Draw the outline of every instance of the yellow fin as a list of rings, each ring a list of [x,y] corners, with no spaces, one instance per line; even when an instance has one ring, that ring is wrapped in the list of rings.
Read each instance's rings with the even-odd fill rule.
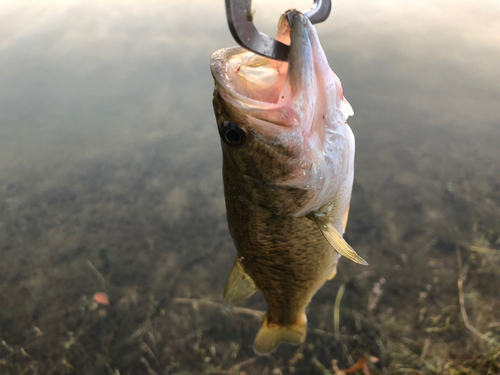
[[[328,278],[328,280],[332,280],[336,275],[337,271],[337,263],[334,267],[333,271],[332,272]]]
[[[321,231],[324,236],[333,248],[340,254],[356,263],[364,265],[368,265],[368,263],[355,252],[349,244],[344,240],[342,236],[332,224],[324,218],[318,217],[314,214],[311,214],[307,216],[311,216],[317,224]]]
[[[232,270],[227,282],[225,290],[223,299],[223,303],[229,308],[241,302],[258,290],[258,289],[255,283],[252,279],[244,270],[239,259],[236,259]]]
[[[343,233],[345,233],[345,231],[348,219],[349,212],[350,206],[350,201],[349,203],[344,214],[343,221]]]
[[[303,343],[306,337],[307,325],[307,318],[304,313],[296,324],[288,326],[282,326],[274,324],[272,325],[267,323],[267,313],[263,320],[254,342],[254,349],[256,353],[262,355],[267,354],[275,350],[281,343],[298,344]]]

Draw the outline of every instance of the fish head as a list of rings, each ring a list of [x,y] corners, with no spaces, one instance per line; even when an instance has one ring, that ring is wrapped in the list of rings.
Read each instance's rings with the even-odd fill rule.
[[[258,55],[239,47],[226,48],[215,52],[211,61],[211,68],[215,83],[213,104],[223,152],[225,187],[235,194],[241,194],[253,203],[277,213],[304,216],[325,204],[339,188],[352,166],[354,151],[354,139],[345,119],[353,113],[350,104],[344,99],[340,81],[330,68],[314,28],[306,16],[294,9],[285,13],[279,21],[277,40],[290,45],[288,61],[279,61]]]

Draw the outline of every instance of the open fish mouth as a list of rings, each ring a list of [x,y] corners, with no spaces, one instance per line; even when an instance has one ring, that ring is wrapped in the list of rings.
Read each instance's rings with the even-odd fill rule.
[[[323,116],[330,105],[338,106],[340,110],[338,114],[343,122],[353,113],[349,103],[344,99],[340,82],[331,70],[314,28],[309,19],[298,10],[288,10],[280,18],[276,40],[291,46],[287,61],[281,61],[258,55],[240,47],[222,49],[213,54],[211,62],[212,74],[216,83],[216,90],[224,101],[253,117],[276,125],[301,127],[306,135],[317,132],[322,139]],[[329,89],[333,86],[334,90]]]
[[[301,81],[308,80],[310,84],[314,85],[313,52],[305,25],[310,22],[300,11],[290,10],[283,14],[279,22],[277,40],[285,44],[291,45],[291,50],[287,61],[274,60],[254,53],[239,47],[226,48],[215,52],[212,58],[211,69],[215,80],[223,96],[229,95],[223,98],[230,101],[240,101],[240,105],[263,106],[267,109],[273,106],[280,107],[291,107],[295,97],[295,93],[302,89]]]
[[[289,62],[278,61],[262,56],[256,54],[240,47],[233,47],[216,52],[222,55],[220,60],[216,59],[217,64],[214,68],[214,77],[218,85],[222,86],[229,93],[233,94],[237,99],[255,101],[271,104],[277,104],[280,95],[284,88]]]

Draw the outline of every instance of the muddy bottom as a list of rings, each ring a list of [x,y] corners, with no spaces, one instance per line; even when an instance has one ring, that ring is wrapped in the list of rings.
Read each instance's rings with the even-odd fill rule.
[[[211,105],[213,82],[208,65],[213,51],[236,44],[228,29],[223,1],[39,1],[0,1],[0,375],[136,375],[225,374],[229,375],[326,374],[500,374],[500,237],[499,6],[493,1],[368,2],[355,0],[334,2],[329,20],[317,26],[320,41],[356,115],[348,119],[356,139],[355,179],[346,239],[369,264],[367,268],[341,258],[337,276],[316,294],[308,309],[308,337],[302,346],[283,345],[268,357],[255,356],[252,346],[266,304],[260,292],[229,312],[220,303],[236,252],[226,224],[219,139]],[[279,0],[254,2],[259,30],[274,34],[280,13],[294,4]],[[307,10],[310,0],[296,6]]]
[[[347,240],[371,265],[363,267],[342,259],[335,278],[318,291],[308,309],[309,329],[306,342],[298,347],[282,345],[273,355],[256,357],[251,346],[266,304],[259,293],[229,313],[220,303],[225,283],[236,253],[226,227],[219,157],[208,158],[186,169],[186,147],[172,136],[148,142],[134,152],[91,158],[70,169],[49,170],[0,180],[0,238],[2,258],[0,265],[0,374],[9,374],[338,374],[347,369],[359,374],[500,374],[500,188],[498,126],[480,132],[452,131],[421,126],[396,135],[391,127],[371,135],[369,129],[357,137],[357,163]],[[94,293],[106,292],[110,304],[97,303]],[[168,158],[174,151],[180,158]]]

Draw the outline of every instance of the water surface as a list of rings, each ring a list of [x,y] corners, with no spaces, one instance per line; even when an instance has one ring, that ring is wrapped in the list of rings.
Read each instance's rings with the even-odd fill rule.
[[[8,1],[0,1],[0,258],[0,374],[172,374],[187,373],[308,374],[334,370],[332,359],[346,369],[363,356],[379,358],[378,368],[389,373],[448,373],[459,366],[485,373],[499,373],[500,281],[500,5],[494,1],[424,1],[334,2],[331,17],[316,29],[332,67],[342,81],[345,95],[356,113],[349,121],[357,140],[355,184],[346,239],[371,265],[366,269],[342,259],[337,277],[318,292],[309,309],[310,330],[305,346],[280,348],[272,357],[256,358],[251,347],[265,303],[259,294],[242,305],[249,309],[225,313],[218,304],[236,252],[227,230],[222,186],[220,145],[211,106],[213,84],[208,65],[213,51],[234,44],[226,25],[223,1]],[[308,8],[309,1],[260,1],[254,1],[257,27],[272,35],[281,12],[290,7]],[[464,326],[457,285],[461,269],[465,271],[463,302],[471,324],[497,343],[476,336]],[[95,305],[93,294],[107,292],[111,305]],[[334,315],[339,314],[340,337],[335,330]],[[345,291],[341,299],[337,292],[343,284]],[[341,310],[333,308],[337,298]]]

